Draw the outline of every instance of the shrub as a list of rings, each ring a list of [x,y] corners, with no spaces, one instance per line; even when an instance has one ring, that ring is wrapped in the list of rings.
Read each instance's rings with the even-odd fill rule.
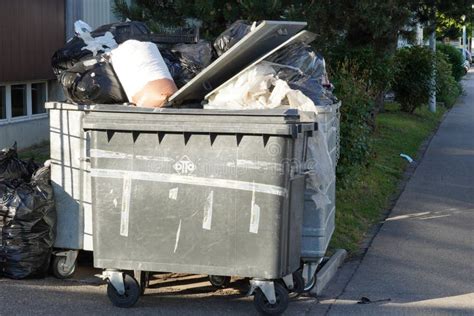
[[[461,92],[461,87],[460,83],[456,81],[452,75],[452,66],[448,61],[448,57],[442,52],[438,51],[436,55],[436,83],[437,97],[438,101],[443,102],[446,107],[452,107],[457,99]]]
[[[335,95],[342,101],[340,129],[340,157],[337,168],[337,177],[340,185],[344,185],[349,176],[353,167],[366,163],[370,153],[370,137],[372,130],[370,124],[373,107],[372,99],[367,90],[367,81],[358,76],[360,73],[359,67],[346,61],[339,66],[337,71],[332,78],[335,85]]]
[[[403,48],[396,53],[394,61],[395,65],[394,80],[392,87],[395,94],[395,100],[399,102],[401,106],[401,110],[406,112],[413,113],[416,108],[427,103],[429,97],[431,84],[433,55],[429,48],[424,47],[414,46],[415,47]]]
[[[393,62],[391,54],[378,54],[373,47],[367,46],[355,48],[341,44],[328,53],[327,58],[334,64],[342,63],[346,60],[356,61],[357,67],[357,73],[354,73],[355,76],[365,79],[365,84],[371,93],[374,99],[383,95],[390,89],[393,79]]]
[[[465,59],[459,49],[450,45],[439,43],[437,45],[437,51],[444,53],[447,57],[447,61],[451,64],[452,70],[452,75],[456,81],[460,81],[460,79],[464,76],[465,72],[463,64]]]

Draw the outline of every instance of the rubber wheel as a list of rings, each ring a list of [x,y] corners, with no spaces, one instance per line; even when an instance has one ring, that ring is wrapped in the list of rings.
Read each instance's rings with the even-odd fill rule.
[[[298,270],[299,271],[294,272],[293,275],[293,280],[294,286],[291,292],[299,294],[301,294],[305,292],[305,283],[304,279],[302,275],[302,272]]]
[[[228,287],[230,283],[231,279],[231,277],[227,276],[221,276],[213,275],[209,275],[209,282],[216,288],[220,289]]]
[[[131,276],[127,274],[123,274],[124,281],[125,293],[122,295],[119,294],[113,285],[109,281],[107,288],[107,294],[109,298],[113,305],[122,308],[127,308],[131,307],[136,304],[140,296],[141,291],[138,282]]]
[[[287,309],[289,301],[289,295],[287,289],[282,285],[280,283],[274,282],[275,296],[276,300],[275,304],[270,304],[260,288],[256,289],[254,299],[254,303],[255,307],[260,314],[265,315],[279,315],[283,313]]]
[[[74,275],[76,268],[76,261],[68,270],[65,265],[66,263],[67,257],[63,256],[55,256],[52,265],[52,271],[54,276],[59,279],[66,279],[70,278]]]
[[[138,283],[140,287],[140,294],[142,297],[145,293],[146,288],[149,286],[149,272],[143,271],[134,271],[134,276]]]

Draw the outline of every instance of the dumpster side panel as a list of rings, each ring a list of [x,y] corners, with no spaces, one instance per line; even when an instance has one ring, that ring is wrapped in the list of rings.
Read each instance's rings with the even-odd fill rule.
[[[92,250],[91,230],[92,220],[90,213],[91,207],[89,177],[85,160],[86,138],[82,128],[83,111],[77,111],[58,108],[50,108],[50,133],[51,159],[52,163],[51,170],[51,177],[54,189],[57,214],[57,234],[54,247],[59,248]],[[85,221],[84,212],[87,212],[87,223],[89,235],[84,233]]]
[[[325,255],[328,246],[335,228],[336,196],[336,181],[334,179],[327,189],[327,196],[330,202],[328,205],[322,206],[316,205],[312,198],[314,191],[307,189],[305,193],[303,229],[302,239],[301,256],[305,261],[317,261]],[[316,116],[318,124],[318,130],[324,134],[326,139],[328,148],[333,164],[335,173],[339,152],[339,112],[340,102],[330,106],[318,108],[318,115]]]

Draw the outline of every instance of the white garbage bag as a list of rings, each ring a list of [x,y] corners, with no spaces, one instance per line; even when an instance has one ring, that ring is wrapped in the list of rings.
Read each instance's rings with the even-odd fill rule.
[[[163,59],[156,45],[150,42],[142,42],[134,40],[127,40],[111,52],[111,60],[115,71],[130,101],[138,106],[145,107],[160,107],[164,105],[170,96],[174,94],[177,90],[176,86],[166,64]]]

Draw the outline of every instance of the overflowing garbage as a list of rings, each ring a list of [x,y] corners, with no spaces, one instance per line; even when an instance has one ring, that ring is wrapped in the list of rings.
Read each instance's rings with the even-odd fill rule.
[[[143,107],[160,107],[164,105],[169,97],[193,78],[211,63],[214,55],[211,43],[194,36],[195,42],[190,43],[190,36],[178,36],[153,34],[144,23],[132,21],[115,23],[102,26],[93,31],[87,23],[79,20],[75,24],[75,36],[67,42],[64,47],[55,52],[52,58],[52,67],[64,91],[66,97],[69,102],[80,104],[92,104],[96,103],[107,104],[131,103]]]
[[[120,226],[112,230],[106,217],[93,225],[95,266],[106,270],[102,276],[109,281],[108,295],[114,305],[128,307],[136,303],[140,292],[134,288],[141,285],[119,270],[142,269],[144,260],[149,264],[146,269],[158,271],[176,266],[187,269],[176,272],[238,275],[251,279],[251,293],[255,293],[257,310],[276,315],[284,310],[288,291],[301,292],[314,286],[315,272],[324,257],[335,226],[335,168],[337,161],[339,129],[339,102],[332,92],[324,58],[310,46],[315,34],[304,30],[305,22],[265,21],[254,23],[238,20],[217,37],[213,43],[194,37],[179,38],[158,36],[132,21],[108,25],[94,30],[80,20],[76,24],[76,36],[52,58],[53,67],[69,101],[78,104],[99,104],[80,115],[84,129],[90,136],[91,173],[92,209],[111,209],[100,216],[120,215]],[[217,215],[225,202],[214,203],[214,197],[224,199],[237,190],[241,217],[250,216],[240,231],[261,242],[268,236],[270,242],[279,234],[292,237],[286,239],[289,259],[261,257],[262,249],[243,247],[250,253],[237,260],[255,257],[261,259],[263,267],[246,262],[235,268],[236,261],[220,263],[208,256],[201,263],[199,255],[182,254],[183,249],[195,249],[194,238],[209,241],[214,207]],[[163,240],[163,246],[151,253],[148,246],[140,257],[138,249],[162,222],[157,222],[135,247],[136,237],[144,231],[131,224],[136,216],[143,216],[151,203],[155,215],[156,204],[163,203],[159,210],[166,213],[173,203],[185,203],[178,209],[187,210],[188,186],[192,186],[194,202],[199,195],[205,197],[203,222],[191,225],[181,213],[172,218],[166,234],[175,238]],[[228,168],[245,168],[245,178],[226,179],[226,175],[200,168],[199,173],[193,173],[202,161],[210,161],[223,153],[234,149],[225,144],[236,144],[240,159],[230,154],[225,158]],[[268,235],[259,235],[259,226],[274,223],[268,218],[280,216],[278,212],[296,217]],[[165,184],[153,190],[165,197],[152,202],[156,195],[145,198],[132,194],[132,179],[134,191],[141,185],[140,180],[148,181],[147,186]],[[147,170],[117,170],[117,162],[110,159],[147,160]],[[274,183],[271,165],[296,174],[279,178],[296,182]],[[287,262],[288,266],[272,274],[267,269],[268,258],[276,262]],[[149,108],[176,107],[158,111],[129,108],[116,111],[114,106],[130,105]],[[125,239],[128,247],[133,247],[136,258],[127,258],[127,264],[123,264],[123,253],[131,251],[122,244]],[[157,141],[162,150],[151,159],[147,156]],[[221,249],[232,250],[236,243],[223,238]],[[295,207],[282,201],[289,198],[288,191],[294,193]],[[119,151],[118,145],[132,148],[133,156]],[[149,167],[159,163],[173,163],[171,168]],[[288,154],[295,165],[284,169]],[[182,110],[187,107],[197,107],[212,111]],[[264,152],[253,161],[252,156],[263,148]],[[271,255],[279,256],[280,251],[273,246]],[[196,229],[190,238],[187,224]],[[262,177],[255,170],[269,173],[270,177]],[[214,236],[227,231],[224,224]],[[288,277],[293,275],[295,284],[287,284]],[[125,125],[121,127],[116,120],[118,114]],[[175,170],[170,173],[155,173],[156,170]],[[291,153],[281,150],[295,145]],[[180,160],[159,156],[165,153]],[[110,191],[111,180],[118,188]],[[270,228],[262,226],[261,231],[271,232]],[[179,116],[179,123],[168,121]],[[118,32],[117,28],[126,28],[127,32]],[[237,110],[271,110],[275,111],[239,111]],[[210,141],[202,141],[209,133]],[[219,266],[221,270],[214,270],[209,267]],[[294,241],[301,237],[301,245]],[[150,222],[157,219],[148,216]]]
[[[18,158],[16,146],[0,150],[0,276],[16,279],[39,277],[44,277],[48,270],[55,236],[56,214],[53,196],[53,191],[50,181],[50,167],[46,166],[39,168],[33,161],[25,162]]]

